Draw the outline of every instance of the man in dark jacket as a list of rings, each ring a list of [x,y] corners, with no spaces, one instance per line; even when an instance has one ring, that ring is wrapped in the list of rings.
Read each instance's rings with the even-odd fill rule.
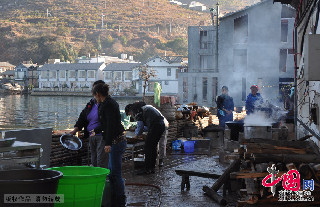
[[[155,167],[157,155],[157,146],[160,139],[165,130],[166,126],[164,116],[154,107],[150,105],[146,105],[142,106],[138,103],[134,103],[129,110],[129,114],[133,116],[136,121],[142,121],[144,126],[147,126],[148,132],[145,143],[145,170],[138,174],[148,174],[155,173]],[[139,136],[143,131],[141,129]]]
[[[233,115],[234,105],[233,98],[228,95],[228,88],[227,86],[223,86],[222,89],[222,93],[219,97],[218,95],[217,103],[218,113],[217,115],[219,120],[219,125],[223,128],[225,128],[225,122],[229,121],[233,121]]]

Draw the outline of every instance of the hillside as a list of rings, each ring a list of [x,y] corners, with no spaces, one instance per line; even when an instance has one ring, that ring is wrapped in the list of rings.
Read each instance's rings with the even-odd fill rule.
[[[187,27],[191,25],[198,25],[201,20],[210,24],[210,15],[206,13],[193,11],[171,4],[166,0],[0,0],[0,61],[8,61],[13,64],[18,64],[24,60],[30,60],[42,64],[49,58],[59,58],[65,61],[73,61],[76,56],[101,54],[117,56],[122,53],[133,55],[135,60],[142,61],[156,54],[179,55],[187,55]],[[239,2],[239,8],[251,4],[254,0],[244,0]],[[234,11],[234,4],[229,7],[225,4],[221,11]],[[102,30],[102,13],[104,26]],[[230,0],[230,4],[236,1]]]

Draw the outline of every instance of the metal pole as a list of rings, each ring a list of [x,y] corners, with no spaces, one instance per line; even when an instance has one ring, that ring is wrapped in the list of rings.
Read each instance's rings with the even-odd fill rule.
[[[298,91],[297,74],[297,69],[299,68],[295,68],[295,72],[294,87],[294,118],[295,134],[295,139],[298,140],[298,126],[297,128],[298,120],[298,109],[297,104],[298,96],[297,89]],[[294,50],[295,48],[294,54],[297,54],[297,28],[296,26],[295,31],[295,38],[293,39],[295,46]],[[297,63],[297,55],[295,56],[295,60]],[[297,65],[294,66],[297,67]]]
[[[219,70],[218,61],[219,59],[218,54],[219,56],[218,49],[219,49],[218,45],[218,41],[219,37],[218,39],[219,31],[218,33],[219,21],[219,3],[217,3],[216,6],[216,72],[220,71]]]

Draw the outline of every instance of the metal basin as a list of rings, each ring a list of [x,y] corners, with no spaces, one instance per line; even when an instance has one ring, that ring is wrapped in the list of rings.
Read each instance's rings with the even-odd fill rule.
[[[238,141],[239,139],[239,132],[243,132],[244,130],[244,122],[242,121],[237,122],[235,121],[229,121],[225,123],[231,131],[231,140]]]
[[[77,150],[81,149],[82,145],[82,141],[77,137],[73,135],[69,134],[65,134],[60,137],[60,143],[66,148],[70,150]]]
[[[272,139],[272,132],[271,127],[272,129],[271,123],[270,125],[260,126],[250,126],[244,125],[244,133],[245,139],[257,138],[266,139]]]
[[[4,139],[0,139],[0,147],[8,147],[12,146],[16,139],[17,138],[6,138]]]

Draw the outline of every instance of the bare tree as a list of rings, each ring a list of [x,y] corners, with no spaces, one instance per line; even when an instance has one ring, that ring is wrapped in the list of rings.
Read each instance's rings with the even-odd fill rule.
[[[156,77],[157,75],[156,76],[156,71],[155,71],[147,65],[143,65],[139,67],[139,76],[140,80],[143,80],[144,81],[143,88],[144,88],[143,91],[143,101],[145,101],[145,95],[147,84],[152,77]]]

